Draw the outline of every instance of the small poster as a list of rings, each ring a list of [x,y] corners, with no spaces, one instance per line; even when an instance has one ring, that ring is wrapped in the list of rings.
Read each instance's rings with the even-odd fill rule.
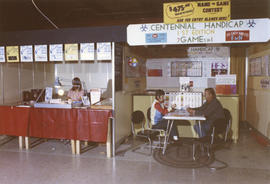
[[[211,76],[213,77],[217,75],[224,75],[228,74],[228,62],[212,62],[211,67]]]
[[[81,43],[80,46],[80,60],[94,60],[94,51],[95,53],[94,47],[94,43]]]
[[[262,70],[262,76],[268,76],[269,74],[269,69],[268,71],[269,65],[269,56],[267,55],[265,56],[263,56],[262,59],[262,64],[261,62]]]
[[[6,48],[7,62],[19,62],[19,47],[17,46],[7,46]]]
[[[0,62],[5,62],[5,48],[6,47],[2,46],[0,48]]]
[[[50,61],[63,61],[63,44],[50,44],[49,47]]]
[[[111,60],[111,43],[109,42],[100,42],[102,43],[97,43],[97,60]]]
[[[20,56],[21,62],[33,62],[33,49],[32,45],[26,45],[24,46],[20,46]]]
[[[65,60],[68,61],[74,61],[78,60],[78,44],[65,44]]]
[[[139,61],[136,57],[128,56],[127,55],[125,63],[126,71],[126,77],[139,77],[140,73],[139,71],[140,69]]]
[[[34,51],[35,55],[34,57],[36,62],[41,62],[48,61],[47,50],[47,45],[36,45],[34,47]]]

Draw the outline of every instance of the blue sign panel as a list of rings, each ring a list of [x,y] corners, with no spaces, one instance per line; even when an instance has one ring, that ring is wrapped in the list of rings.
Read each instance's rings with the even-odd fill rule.
[[[166,43],[167,41],[167,33],[149,33],[145,34],[146,43]]]

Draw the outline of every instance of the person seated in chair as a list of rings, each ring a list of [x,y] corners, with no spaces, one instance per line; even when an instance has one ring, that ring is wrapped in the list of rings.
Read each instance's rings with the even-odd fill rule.
[[[217,98],[216,99],[216,94],[213,88],[206,88],[204,93],[206,101],[201,107],[195,108],[187,108],[187,111],[192,115],[199,115],[204,116],[206,117],[206,121],[201,124],[201,135],[200,132],[199,125],[197,124],[194,125],[194,128],[199,137],[203,137],[207,134],[210,129],[213,122],[219,119],[224,119],[225,117],[223,108],[221,104]]]
[[[167,114],[169,112],[174,111],[174,110],[176,106],[174,103],[171,107],[166,108],[164,102],[165,92],[162,90],[157,90],[155,95],[155,99],[151,107],[151,119],[152,129],[162,129],[166,130],[167,128],[168,120],[163,119],[163,116]],[[176,141],[178,140],[178,133],[176,125],[174,124],[171,130],[170,137],[171,138]]]
[[[75,77],[72,81],[72,87],[69,91],[67,95],[68,99],[71,99],[73,101],[80,101],[82,100],[82,96],[84,96],[84,90],[82,89],[82,85],[81,80],[77,77]]]

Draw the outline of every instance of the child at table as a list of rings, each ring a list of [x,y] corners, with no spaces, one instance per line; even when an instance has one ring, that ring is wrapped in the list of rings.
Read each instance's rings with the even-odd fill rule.
[[[165,107],[164,102],[165,96],[165,92],[162,90],[157,90],[155,95],[155,99],[151,107],[151,119],[152,129],[162,129],[166,130],[167,128],[168,120],[163,119],[163,116],[167,114],[169,112],[174,111],[174,110],[176,106],[174,103],[171,107]],[[170,137],[171,138],[176,141],[178,140],[178,131],[175,123],[173,126],[171,130]]]

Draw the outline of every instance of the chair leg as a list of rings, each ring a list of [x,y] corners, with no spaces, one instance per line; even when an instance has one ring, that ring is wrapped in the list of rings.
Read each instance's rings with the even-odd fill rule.
[[[150,151],[150,155],[152,155],[152,140],[149,138]]]
[[[195,156],[196,150],[196,145],[197,144],[193,143],[192,148],[192,155],[194,162],[196,160]]]

